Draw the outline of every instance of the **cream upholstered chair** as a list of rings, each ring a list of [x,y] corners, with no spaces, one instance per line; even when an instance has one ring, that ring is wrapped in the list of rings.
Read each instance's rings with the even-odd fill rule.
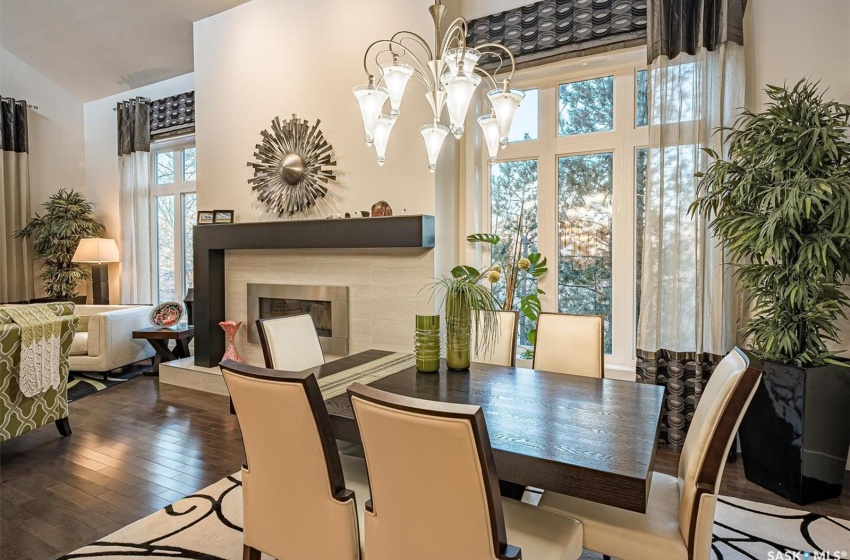
[[[646,515],[548,492],[543,494],[540,507],[567,514],[581,520],[584,526],[585,548],[625,560],[654,560],[661,558],[668,560],[708,560],[711,555],[712,529],[718,492],[726,457],[739,425],[760,380],[760,372],[749,367],[749,360],[737,347],[718,364],[702,394],[686,437],[679,464],[678,477],[653,473]]]
[[[302,371],[325,363],[324,357],[312,317],[308,314],[302,314],[275,318],[259,319],[256,322],[266,365],[267,368],[288,371]]]
[[[339,455],[330,422],[315,376],[311,374],[282,372],[255,367],[227,360],[219,364],[231,395],[243,437],[247,461],[242,471],[245,560],[259,560],[261,552],[276,558],[358,560],[360,556],[362,509],[357,507],[357,499],[362,505],[369,497],[365,462],[361,459]]]
[[[256,322],[263,352],[266,368],[287,371],[301,371],[321,365],[325,363],[324,357],[312,317],[308,314],[303,314],[276,318],[258,319]],[[358,457],[363,457],[362,447],[358,444],[340,441],[336,442],[341,453]]]
[[[533,369],[591,377],[603,377],[604,369],[604,317],[594,315],[574,315],[554,313],[541,313],[538,318],[533,365]]]
[[[485,352],[483,348],[477,348],[475,323],[473,321],[472,346],[471,362],[515,367],[516,351],[516,341],[519,315],[517,311],[497,311],[495,313],[499,326],[497,338],[494,344]]]
[[[476,406],[442,403],[399,396],[355,383],[348,390],[366,454],[372,498],[365,507],[365,557],[369,560],[430,560],[436,558],[454,558],[468,560],[502,560],[524,558],[528,560],[576,560],[581,554],[582,528],[576,520],[520,502],[500,498],[493,456],[482,410]]]

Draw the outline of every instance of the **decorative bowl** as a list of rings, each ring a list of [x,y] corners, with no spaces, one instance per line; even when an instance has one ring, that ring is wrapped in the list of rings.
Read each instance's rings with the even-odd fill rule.
[[[174,301],[167,301],[153,308],[149,316],[149,320],[154,326],[162,328],[169,328],[174,326],[183,318],[184,309],[181,303]]]

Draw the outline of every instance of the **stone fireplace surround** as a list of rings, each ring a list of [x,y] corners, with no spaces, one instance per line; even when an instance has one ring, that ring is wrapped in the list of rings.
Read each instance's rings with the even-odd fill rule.
[[[430,291],[421,289],[432,282],[435,276],[433,216],[401,216],[382,218],[357,218],[338,220],[308,220],[195,226],[195,365],[210,369],[217,364],[224,350],[223,334],[217,323],[222,320],[247,321],[247,283],[332,285],[349,286],[349,354],[372,348],[412,351],[415,313],[433,313],[434,305],[430,298]],[[237,336],[236,347],[248,364],[263,365],[262,352],[260,344],[248,343],[244,326]]]

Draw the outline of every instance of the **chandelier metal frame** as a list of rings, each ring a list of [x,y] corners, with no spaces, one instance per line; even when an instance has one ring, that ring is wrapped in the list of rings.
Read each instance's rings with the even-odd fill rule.
[[[429,168],[433,173],[444,138],[451,132],[459,139],[463,134],[465,117],[475,91],[482,81],[491,87],[487,95],[489,112],[477,120],[484,134],[491,161],[495,160],[499,147],[505,147],[513,117],[525,92],[509,88],[516,69],[516,60],[509,49],[497,43],[486,43],[473,48],[466,45],[468,22],[460,17],[453,20],[444,31],[442,25],[448,9],[439,0],[429,8],[434,26],[434,48],[420,35],[411,31],[399,31],[389,38],[375,41],[366,49],[363,58],[363,67],[367,77],[367,84],[355,87],[354,93],[359,103],[364,123],[366,145],[376,147],[380,166],[385,162],[385,152],[391,130],[400,113],[401,100],[409,79],[414,76],[426,89],[425,96],[432,110],[433,122],[420,127],[429,157]],[[451,127],[440,124],[442,112],[448,104]],[[493,70],[489,71],[481,67],[478,61],[490,57]],[[384,106],[388,101],[391,106],[390,114],[384,113]],[[503,70],[509,73],[502,80],[496,77]]]

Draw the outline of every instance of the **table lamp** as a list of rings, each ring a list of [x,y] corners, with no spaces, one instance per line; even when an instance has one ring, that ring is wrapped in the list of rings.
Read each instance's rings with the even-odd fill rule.
[[[90,263],[92,267],[92,281],[93,303],[97,305],[105,305],[109,304],[108,263],[119,261],[119,251],[115,240],[100,238],[87,238],[81,239],[72,258],[72,262],[79,263]]]

